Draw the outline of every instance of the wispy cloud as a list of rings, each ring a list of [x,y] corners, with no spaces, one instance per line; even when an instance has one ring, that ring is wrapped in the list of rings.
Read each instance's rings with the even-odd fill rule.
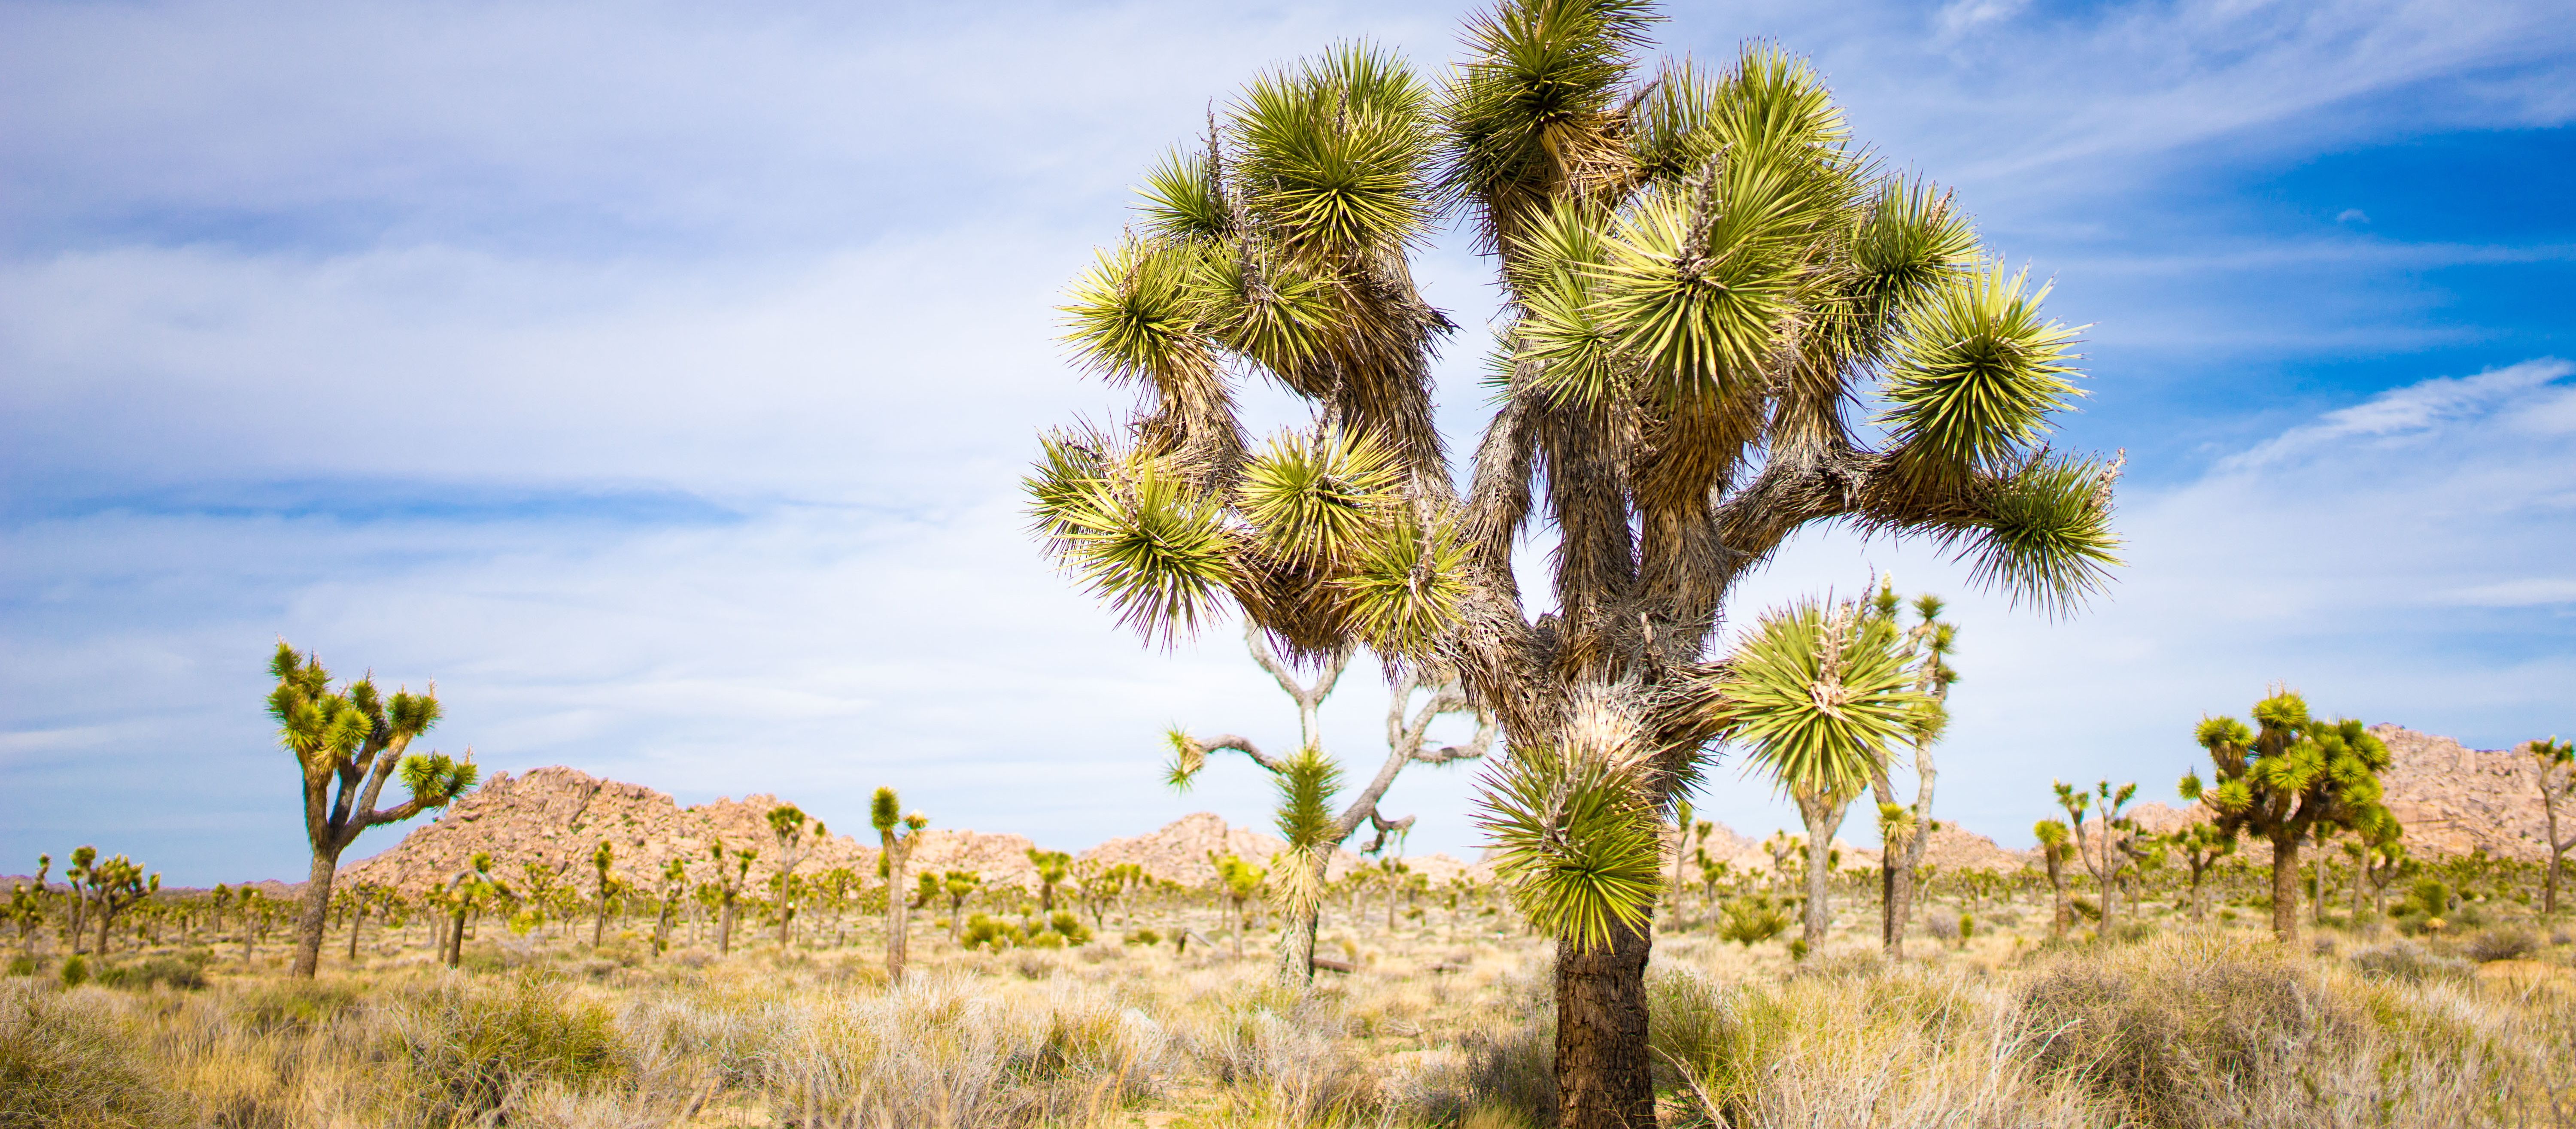
[[[2420,436],[2437,427],[2506,415],[2508,406],[2542,399],[2537,395],[2576,371],[2576,365],[2553,357],[2527,361],[2466,377],[2430,379],[2382,393],[2356,405],[2331,412],[2313,423],[2297,427],[2219,464],[2221,472],[2242,473],[2314,453],[2328,445],[2356,440],[2390,441]]]

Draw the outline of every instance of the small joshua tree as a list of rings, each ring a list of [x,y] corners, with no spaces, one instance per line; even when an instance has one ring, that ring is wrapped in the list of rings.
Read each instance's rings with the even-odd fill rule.
[[[902,895],[906,865],[911,849],[928,820],[920,813],[901,814],[897,793],[889,787],[879,787],[871,799],[871,821],[881,838],[880,863],[886,883],[887,967],[890,979],[900,984],[906,958],[909,907]]]
[[[1935,823],[1930,816],[1938,770],[1931,750],[1946,727],[1946,695],[1960,675],[1946,661],[1955,648],[1956,627],[1940,618],[1947,605],[1938,597],[1925,593],[1911,602],[1917,623],[1905,631],[1905,646],[1914,678],[1913,689],[1926,699],[1919,722],[1912,730],[1911,750],[1916,789],[1911,806],[1900,806],[1884,764],[1871,778],[1871,786],[1881,817],[1882,946],[1889,955],[1902,956],[1905,923],[1910,920],[1916,883]],[[1876,614],[1892,621],[1897,617],[1901,603],[1890,578],[1882,577],[1871,607]]]
[[[1389,753],[1376,774],[1335,816],[1327,808],[1320,822],[1286,814],[1294,796],[1321,788],[1319,802],[1329,805],[1341,778],[1340,764],[1321,752],[1317,711],[1333,690],[1353,651],[1347,644],[1324,653],[1315,680],[1303,683],[1278,655],[1258,622],[1246,619],[1247,650],[1299,707],[1300,752],[1287,756],[1265,755],[1251,739],[1230,733],[1201,740],[1177,729],[1167,735],[1175,755],[1166,781],[1186,791],[1212,752],[1234,750],[1273,775],[1282,797],[1281,827],[1291,846],[1271,890],[1285,916],[1276,975],[1282,983],[1299,988],[1312,984],[1314,947],[1323,887],[1333,852],[1366,822],[1376,834],[1363,853],[1375,853],[1412,826],[1415,817],[1388,820],[1378,804],[1399,774],[1412,764],[1443,765],[1484,757],[1496,734],[1493,716],[1471,706],[1463,688],[1445,668],[1398,665],[1393,679],[1386,725]],[[1429,728],[1443,715],[1475,713],[1479,729],[1467,744],[1427,748]]]
[[[2206,875],[2220,860],[2234,853],[2237,839],[2207,821],[2192,824],[2165,837],[2166,843],[2181,856],[2188,870],[2189,915],[2195,923],[2205,920],[2206,908],[2203,887]]]
[[[367,677],[333,691],[329,674],[313,655],[300,655],[282,640],[272,658],[271,673],[278,681],[269,698],[268,711],[279,724],[280,741],[297,759],[301,768],[306,832],[313,858],[297,928],[297,945],[290,974],[310,979],[316,971],[338,858],[369,827],[406,820],[422,811],[443,806],[470,788],[478,777],[469,749],[463,762],[438,754],[404,755],[410,743],[440,718],[434,686],[419,696],[400,689],[387,701]],[[383,787],[398,772],[411,798],[385,810],[375,807]]]
[[[1025,853],[1034,868],[1040,886],[1041,912],[1051,915],[1055,910],[1053,898],[1055,888],[1066,880],[1072,863],[1071,854],[1061,851],[1046,851],[1030,847]]]
[[[829,834],[825,824],[812,820],[793,804],[781,804],[768,811],[766,818],[780,851],[779,869],[772,881],[777,897],[779,934],[778,941],[782,951],[788,946],[794,909],[792,895],[793,873],[804,857],[812,842],[824,841]]]
[[[718,899],[717,944],[719,955],[729,954],[730,937],[737,919],[742,889],[749,869],[758,854],[756,850],[747,848],[735,850],[729,856],[720,837],[710,845],[710,859],[714,863],[715,877],[713,884]]]
[[[949,932],[952,942],[959,938],[963,924],[962,908],[965,901],[984,886],[984,880],[978,871],[949,870],[938,876],[924,874],[920,879],[925,896],[922,901],[944,898],[948,908]]]
[[[2526,751],[2534,760],[2538,789],[2543,801],[2546,841],[2549,857],[2544,876],[2543,915],[2556,916],[2559,878],[2567,851],[2576,848],[2576,827],[2563,837],[2560,832],[2559,811],[2562,804],[2576,804],[2576,745],[2553,736],[2547,740],[2531,742]]]
[[[93,869],[97,859],[95,846],[83,845],[73,850],[69,856],[71,865],[66,869],[66,879],[69,895],[67,910],[69,924],[66,931],[71,941],[71,955],[81,956],[85,942],[86,911],[91,897]]]
[[[491,874],[492,859],[488,852],[476,851],[469,858],[468,865],[451,876],[444,890],[444,900],[450,913],[444,957],[447,967],[454,968],[460,966],[463,936],[469,916],[481,909],[509,896],[511,892],[506,885]]]
[[[2138,790],[2134,781],[2115,787],[2104,779],[2091,794],[2060,781],[2054,784],[2059,805],[2067,811],[2073,834],[2073,854],[2096,879],[2099,891],[2101,936],[2108,937],[2113,924],[2119,874],[2135,859],[2130,842],[2136,831],[2135,822],[2121,813]],[[2099,835],[2087,836],[2088,809],[2099,805],[2091,824]]]
[[[2066,879],[2065,862],[2071,844],[2069,828],[2064,822],[2056,820],[2041,820],[2034,825],[2034,834],[2041,847],[2047,878],[2053,890],[2054,906],[2052,921],[2052,936],[2063,936],[2072,924],[2073,912]]]
[[[39,855],[40,862],[32,888],[24,884],[14,885],[4,918],[15,928],[22,953],[32,960],[34,953],[34,938],[45,917],[46,881],[52,861],[49,855]]]
[[[2221,831],[2262,837],[2272,846],[2272,913],[2275,935],[2283,942],[2295,941],[2298,931],[2298,882],[2301,847],[2318,829],[2356,827],[2378,808],[2382,791],[2377,775],[2392,762],[2386,746],[2356,719],[2329,721],[2312,717],[2302,697],[2279,686],[2254,708],[2255,729],[2230,717],[2204,717],[2195,734],[2216,768],[2215,783],[2205,786],[2195,772],[2181,781],[2183,798],[2207,802]]]
[[[1239,958],[1242,954],[1242,939],[1245,926],[1245,907],[1261,887],[1267,875],[1265,869],[1249,864],[1239,857],[1229,854],[1215,861],[1214,866],[1221,893],[1228,899],[1232,914],[1234,955]]]
[[[614,857],[613,846],[606,840],[600,840],[596,846],[591,858],[594,875],[594,891],[596,898],[593,935],[590,942],[595,950],[602,942],[612,899],[616,891],[616,882],[611,873]]]
[[[658,909],[653,936],[653,945],[657,953],[668,951],[670,927],[679,905],[686,896],[689,886],[686,865],[682,858],[674,857],[667,861],[662,873],[662,880],[658,900]]]

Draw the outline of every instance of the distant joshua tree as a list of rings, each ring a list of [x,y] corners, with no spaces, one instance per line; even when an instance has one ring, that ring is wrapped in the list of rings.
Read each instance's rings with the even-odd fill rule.
[[[420,696],[399,688],[388,702],[365,676],[334,691],[318,657],[299,653],[281,639],[269,669],[278,682],[269,697],[268,711],[279,724],[280,741],[297,757],[302,773],[306,832],[313,856],[299,920],[291,974],[310,979],[316,972],[338,858],[366,828],[408,819],[424,810],[443,806],[472,787],[478,775],[469,750],[461,762],[439,753],[404,755],[409,743],[437,722],[441,713],[433,685]],[[383,786],[398,771],[412,798],[386,810],[375,806]]]
[[[2056,820],[2041,820],[2034,825],[2034,834],[2041,847],[2048,880],[2053,890],[2054,906],[2052,921],[2052,936],[2063,936],[2074,922],[2065,869],[2065,861],[2071,845],[2069,828],[2066,823]]]
[[[596,897],[593,935],[591,941],[594,950],[602,943],[605,923],[609,914],[611,901],[616,891],[616,881],[611,874],[614,857],[613,847],[609,841],[602,839],[596,846],[591,859],[594,872],[594,890]]]
[[[718,915],[716,934],[718,955],[729,954],[730,939],[738,915],[740,894],[750,866],[759,854],[755,849],[744,848],[731,852],[730,859],[722,841],[719,837],[710,845],[710,859],[715,865],[715,878],[711,885],[716,892]]]
[[[162,877],[156,872],[146,878],[141,869],[124,855],[117,855],[93,866],[90,884],[97,906],[97,953],[104,956],[110,947],[112,922],[120,914],[159,890]]]
[[[765,816],[780,850],[779,869],[773,881],[777,896],[779,944],[783,951],[789,943],[793,914],[794,872],[813,843],[827,840],[828,830],[820,821],[813,821],[793,804],[781,804],[771,809]]]
[[[40,864],[31,887],[25,884],[14,884],[4,918],[15,928],[22,953],[32,959],[34,952],[34,937],[45,918],[46,884],[52,861],[49,855],[39,854]]]
[[[1176,728],[1167,735],[1175,756],[1166,778],[1176,788],[1187,790],[1211,752],[1235,750],[1274,776],[1281,798],[1277,819],[1290,848],[1277,865],[1272,890],[1284,915],[1277,974],[1282,983],[1301,988],[1312,982],[1314,946],[1323,889],[1333,853],[1366,822],[1376,833],[1363,853],[1374,853],[1414,824],[1414,816],[1388,821],[1377,806],[1398,775],[1410,764],[1444,765],[1484,757],[1496,736],[1493,715],[1473,708],[1452,672],[1437,666],[1399,666],[1393,679],[1386,725],[1389,753],[1377,773],[1336,816],[1329,808],[1343,778],[1339,763],[1321,751],[1318,712],[1344,670],[1354,648],[1343,645],[1319,657],[1320,667],[1313,682],[1302,682],[1274,650],[1260,624],[1246,620],[1246,643],[1251,656],[1299,706],[1300,748],[1288,755],[1266,754],[1249,738],[1229,733],[1200,740]],[[1473,713],[1479,721],[1475,736],[1465,744],[1426,749],[1429,728],[1440,716]]]
[[[2203,886],[2207,873],[2220,860],[2234,853],[2237,845],[2235,837],[2206,822],[2196,822],[2166,836],[2167,843],[2181,855],[2189,872],[2189,912],[2194,922],[2204,921],[2206,909]]]
[[[662,884],[658,900],[658,910],[653,936],[653,944],[657,954],[668,949],[670,927],[678,906],[688,893],[688,876],[685,862],[676,856],[667,861],[662,873]]]
[[[2576,827],[2563,837],[2560,833],[2559,811],[2562,804],[2576,804],[2576,745],[2553,736],[2546,740],[2532,742],[2526,749],[2535,762],[2537,785],[2543,801],[2549,859],[2544,879],[2544,915],[2553,917],[2558,913],[2557,899],[2560,875],[2566,853],[2576,847]]]
[[[889,787],[879,787],[871,798],[871,821],[881,838],[880,864],[886,883],[887,968],[891,980],[900,983],[906,961],[909,907],[902,895],[906,865],[912,848],[928,820],[920,812],[901,814],[897,793]]]
[[[2299,864],[2302,845],[2319,829],[2346,829],[2365,823],[2380,806],[2382,788],[2377,775],[2392,763],[2387,747],[2356,719],[2326,720],[2312,717],[2301,696],[2277,686],[2271,695],[2253,707],[2256,729],[2230,717],[2204,717],[2195,734],[2216,768],[2215,782],[2205,786],[2196,772],[2184,776],[2180,785],[2184,799],[2204,801],[2217,814],[2213,822],[2222,832],[2263,837],[2272,847],[2273,928],[2278,939],[2289,942],[2298,936]]]
[[[1031,848],[1024,852],[1034,868],[1040,886],[1041,912],[1051,915],[1055,909],[1053,898],[1056,887],[1067,880],[1072,862],[1071,854],[1061,851],[1048,851]]]
[[[2121,813],[2138,790],[2134,781],[2115,787],[2106,780],[2099,782],[2092,793],[2059,781],[2054,784],[2058,804],[2067,811],[2073,834],[2073,854],[2097,880],[2101,935],[2107,937],[2114,920],[2119,876],[2137,857],[2131,842],[2136,833],[2136,822]],[[2088,809],[2099,807],[2090,824],[2099,835],[2087,836]]]
[[[1801,952],[1819,953],[1830,925],[1831,842],[1851,802],[1884,770],[1890,747],[1928,725],[1928,699],[1914,689],[1896,622],[1857,601],[1822,602],[1810,599],[1765,615],[1727,661],[1728,674],[1718,683],[1715,708],[1724,740],[1749,750],[1750,763],[1766,771],[1795,799],[1807,831]]]
[[[1916,885],[1931,834],[1939,826],[1930,816],[1937,773],[1932,748],[1946,728],[1946,697],[1950,686],[1961,677],[1946,661],[1955,648],[1956,626],[1940,619],[1946,606],[1940,598],[1926,593],[1911,601],[1917,622],[1904,633],[1916,691],[1926,699],[1920,721],[1912,732],[1912,767],[1917,791],[1911,806],[1898,805],[1891,780],[1883,766],[1870,780],[1881,817],[1882,944],[1887,954],[1902,956],[1905,925],[1910,920]],[[1873,604],[1873,612],[1891,621],[1896,620],[1901,602],[1890,579],[1882,576]]]

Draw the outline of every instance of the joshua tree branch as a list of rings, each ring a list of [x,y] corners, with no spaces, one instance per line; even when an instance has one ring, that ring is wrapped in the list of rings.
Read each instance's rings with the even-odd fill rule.
[[[1231,750],[1241,752],[1265,770],[1276,773],[1285,771],[1285,764],[1260,752],[1256,745],[1248,738],[1231,734],[1223,734],[1197,742],[1204,751]]]

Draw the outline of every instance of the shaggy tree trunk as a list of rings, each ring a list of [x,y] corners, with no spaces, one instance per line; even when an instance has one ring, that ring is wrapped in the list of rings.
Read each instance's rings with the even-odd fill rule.
[[[311,978],[318,968],[318,959],[326,928],[330,894],[335,876],[338,851],[316,848],[297,922],[296,948],[289,974],[303,978]]]
[[[350,908],[350,934],[346,960],[354,965],[358,958],[360,932],[363,922],[363,904],[353,903]]]
[[[736,922],[737,908],[734,900],[728,897],[722,904],[716,929],[716,938],[717,946],[720,956],[729,954],[730,936]]]
[[[2052,920],[2052,935],[2062,937],[2073,924],[2073,910],[2065,876],[2062,852],[2050,851],[2045,856],[2046,871],[2054,893],[2054,912]]]
[[[1806,903],[1802,908],[1802,940],[1807,956],[1820,956],[1831,923],[1830,898],[1830,866],[1832,837],[1845,816],[1848,802],[1801,793],[1795,796],[1807,833]]]
[[[886,960],[890,983],[900,984],[907,958],[908,940],[908,906],[903,893],[908,850],[889,843],[886,924]]]
[[[2272,885],[2272,919],[2276,939],[2283,942],[2295,941],[2299,932],[2298,905],[2300,899],[2299,882],[2299,860],[2300,836],[2289,832],[2273,836]]]
[[[1314,888],[1319,892],[1314,904],[1292,910],[1284,915],[1278,948],[1277,978],[1285,986],[1301,989],[1311,984],[1314,971],[1313,963],[1321,915],[1321,895],[1329,865],[1329,855],[1319,851],[1314,854],[1313,868]]]
[[[1650,1069],[1652,1055],[1648,1040],[1648,1007],[1644,978],[1651,947],[1651,920],[1636,929],[1613,924],[1611,945],[1605,950],[1585,952],[1559,941],[1555,971],[1558,1022],[1555,1045],[1559,1129],[1652,1129],[1657,1124]]]

